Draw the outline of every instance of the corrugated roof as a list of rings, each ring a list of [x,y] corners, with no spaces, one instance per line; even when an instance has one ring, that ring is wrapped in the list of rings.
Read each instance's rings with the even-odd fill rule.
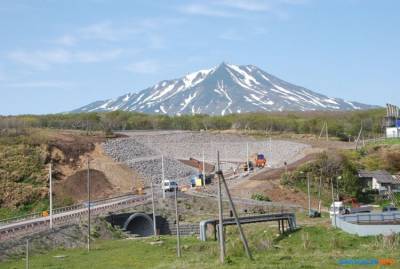
[[[359,177],[368,178],[374,178],[376,179],[378,183],[394,183],[394,184],[398,183],[390,173],[384,170],[369,171],[363,170],[358,171]]]

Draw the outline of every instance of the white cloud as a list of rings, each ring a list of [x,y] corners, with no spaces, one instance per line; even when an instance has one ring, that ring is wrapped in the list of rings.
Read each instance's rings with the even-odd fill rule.
[[[111,49],[113,50],[101,51],[87,51],[77,52],[72,56],[74,56],[73,61],[83,63],[91,63],[107,61],[116,59],[117,58],[122,54],[123,50],[121,49]]]
[[[5,81],[7,79],[5,74],[3,70],[0,69],[0,81]]]
[[[267,11],[271,8],[269,2],[272,2],[270,1],[250,0],[222,0],[218,3],[226,7],[229,7],[247,11],[259,11],[259,12],[263,11]]]
[[[216,9],[206,4],[188,4],[190,5],[186,5],[179,7],[179,11],[186,14],[193,15],[199,15],[215,17],[234,17],[237,15],[231,12],[228,12],[222,9]]]
[[[293,5],[304,4],[308,2],[308,0],[221,0],[207,1],[195,1],[185,5],[179,6],[178,9],[180,12],[191,15],[198,15],[214,17],[245,17],[242,13],[249,12],[257,13],[267,12],[274,13],[282,9],[282,5]]]
[[[15,82],[4,84],[3,83],[3,87],[22,88],[61,88],[70,87],[72,84],[70,82],[58,81],[27,81],[29,82],[23,81],[25,82]]]
[[[231,29],[228,30],[222,33],[219,37],[220,39],[232,41],[238,41],[243,40],[243,35],[242,35],[235,30]]]
[[[147,28],[143,25],[138,24],[122,25],[116,25],[111,22],[107,21],[108,22],[101,22],[89,25],[90,26],[83,27],[78,30],[78,34],[81,39],[89,39],[109,41],[119,41],[127,38],[135,34],[143,33]]]
[[[11,60],[42,70],[47,69],[51,66],[56,64],[79,63],[91,63],[107,61],[112,60],[117,58],[121,55],[122,51],[121,49],[116,49],[101,51],[72,51],[64,49],[54,49],[50,50],[26,51],[14,51],[9,53],[8,56]]]
[[[142,74],[153,74],[158,72],[161,68],[160,64],[157,61],[153,60],[145,60],[141,61],[129,64],[125,69],[133,73]]]
[[[81,28],[79,31],[81,35],[83,38],[92,39],[99,39],[111,41],[115,41],[117,39],[116,34],[116,30],[111,26],[113,25],[109,22],[102,22],[94,24]]]
[[[78,41],[76,37],[72,35],[66,34],[54,40],[54,43],[64,46],[71,46],[76,45],[77,41]]]
[[[8,56],[10,59],[23,64],[31,66],[38,69],[46,69],[52,64],[68,63],[71,58],[71,53],[63,49],[54,49],[56,50],[40,51],[36,51],[30,52],[21,50],[19,51],[14,51],[9,53]]]

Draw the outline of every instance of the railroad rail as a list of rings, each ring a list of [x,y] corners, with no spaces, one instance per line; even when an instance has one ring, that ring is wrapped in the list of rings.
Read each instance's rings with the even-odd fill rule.
[[[50,215],[45,217],[38,217],[30,219],[26,219],[21,221],[7,224],[0,227],[0,241],[6,240],[27,235],[49,229],[50,219]],[[119,210],[137,205],[146,203],[150,201],[152,195],[132,196],[127,197],[111,198],[98,204],[92,205],[90,207],[91,215],[97,215],[116,210]],[[81,205],[76,208],[69,211],[60,211],[55,214],[53,212],[53,227],[62,226],[62,225],[78,223],[84,220],[88,213],[88,207],[84,205]]]

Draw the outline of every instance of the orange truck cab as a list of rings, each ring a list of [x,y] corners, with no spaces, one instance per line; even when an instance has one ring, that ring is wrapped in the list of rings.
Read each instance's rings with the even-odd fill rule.
[[[266,163],[266,160],[264,155],[262,154],[257,154],[256,161],[255,159],[256,167],[262,168],[265,167]]]

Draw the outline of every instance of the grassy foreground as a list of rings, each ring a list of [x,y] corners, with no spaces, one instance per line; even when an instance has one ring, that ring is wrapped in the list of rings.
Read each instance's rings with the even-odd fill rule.
[[[276,236],[276,229],[267,228],[261,224],[245,226],[246,231],[254,257],[254,261],[250,261],[245,257],[240,241],[237,236],[235,228],[230,227],[227,232],[227,261],[225,265],[220,265],[218,261],[219,252],[217,243],[212,241],[202,242],[193,237],[182,238],[182,259],[176,258],[175,238],[171,236],[162,237],[158,243],[154,243],[154,239],[132,240],[120,240],[96,242],[93,250],[89,253],[84,249],[57,250],[41,255],[35,255],[30,258],[30,268],[66,268],[70,269],[81,268],[94,268],[98,269],[123,268],[400,268],[400,256],[399,237],[395,238],[393,242],[385,238],[373,237],[363,238],[349,235],[341,231],[325,227],[321,225],[312,227],[305,227],[291,234],[283,236]],[[397,262],[390,266],[385,267],[378,265],[338,265],[339,259],[351,259],[375,259],[388,258],[393,259]],[[24,259],[20,259],[0,264],[0,269],[26,268]]]

